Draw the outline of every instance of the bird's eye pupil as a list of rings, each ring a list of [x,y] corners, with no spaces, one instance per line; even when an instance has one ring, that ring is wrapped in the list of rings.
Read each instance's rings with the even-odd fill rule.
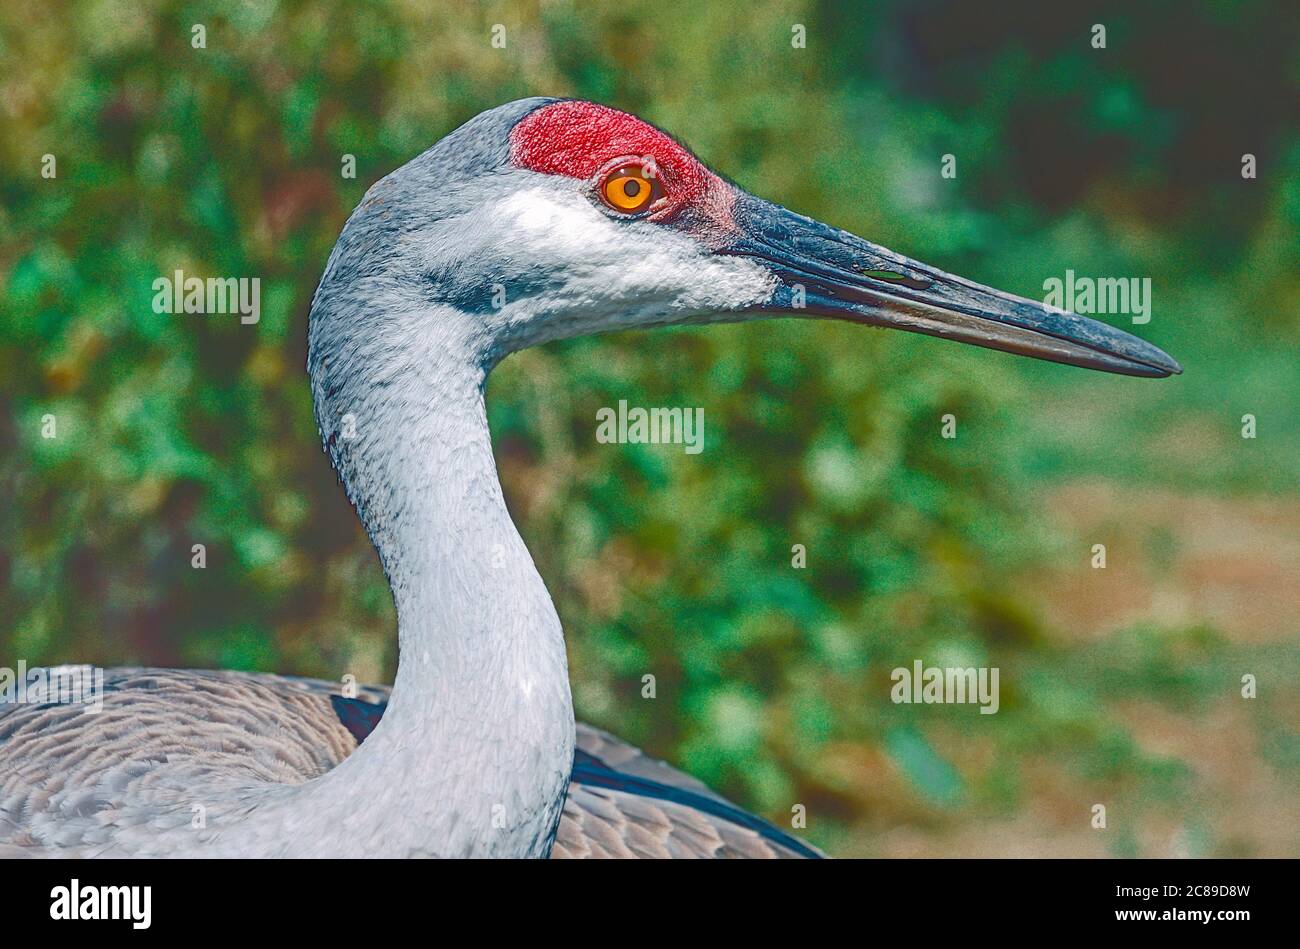
[[[623,186],[623,191],[628,197],[635,198],[640,194],[641,188],[641,183],[635,179],[628,179]]]

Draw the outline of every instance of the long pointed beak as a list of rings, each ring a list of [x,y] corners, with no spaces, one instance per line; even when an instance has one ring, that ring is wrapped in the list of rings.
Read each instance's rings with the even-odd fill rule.
[[[754,259],[773,271],[781,283],[771,299],[755,309],[799,312],[916,332],[1050,361],[1133,376],[1164,377],[1182,372],[1181,366],[1161,349],[1105,323],[1052,308],[966,280],[740,191],[731,214],[740,232],[717,252]]]

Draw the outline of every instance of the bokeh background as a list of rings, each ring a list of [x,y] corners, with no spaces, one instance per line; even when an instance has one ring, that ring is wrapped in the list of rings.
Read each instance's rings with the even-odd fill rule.
[[[209,2],[5,0],[0,26],[0,664],[76,661],[260,669],[388,682],[396,663],[392,604],[376,560],[319,448],[304,369],[309,298],[340,227],[368,185],[483,109],[526,94],[576,95],[632,110],[681,136],[704,160],[755,192],[971,278],[1035,298],[1052,275],[1151,277],[1154,316],[1136,331],[1176,355],[1186,374],[1163,382],[1117,378],[856,326],[793,321],[574,340],[509,358],[490,384],[491,418],[506,494],[567,626],[577,710],[782,824],[804,803],[808,837],[837,855],[1293,855],[1300,854],[1298,380],[1300,147],[1296,126],[1297,14],[1289,3],[773,2]],[[1002,710],[891,704],[888,672],[914,661],[1001,668]],[[153,314],[151,281],[178,268],[189,274],[262,277],[262,320]],[[706,450],[596,443],[595,412],[620,401],[705,408]],[[190,569],[191,544],[207,544],[208,569]],[[1107,805],[1108,829],[1090,829],[1092,804]],[[940,438],[940,416],[957,415],[958,438]],[[1258,699],[1240,697],[1245,673],[1259,677]],[[939,177],[943,154],[957,156],[956,180]],[[1094,543],[1107,545],[1107,569],[1090,568]],[[1091,48],[1092,24],[1107,26],[1107,49]],[[1242,154],[1257,156],[1258,178],[1242,179]],[[44,414],[57,416],[59,437],[40,438]],[[40,177],[43,154],[57,156],[57,179]],[[807,569],[791,568],[794,543],[807,545]],[[206,25],[207,49],[190,47],[194,23]],[[340,176],[342,155],[356,155],[357,179]],[[657,676],[657,699],[640,697],[644,674]],[[1258,437],[1241,437],[1244,414],[1257,417]],[[506,49],[490,45],[493,24],[506,26]],[[806,49],[792,48],[793,25],[807,27]]]

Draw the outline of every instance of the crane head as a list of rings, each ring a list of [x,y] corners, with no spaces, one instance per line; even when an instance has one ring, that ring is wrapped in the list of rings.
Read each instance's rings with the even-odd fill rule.
[[[350,242],[382,268],[382,260],[399,256],[403,274],[415,272],[423,297],[478,320],[496,355],[559,338],[633,327],[742,320],[782,315],[828,318],[913,331],[1040,359],[1133,376],[1162,377],[1181,372],[1179,364],[1157,347],[1107,324],[986,287],[756,197],[711,171],[673,137],[632,115],[584,100],[527,99],[486,111],[372,188],[339,240],[345,246],[355,225],[368,237],[380,226],[389,236],[376,242],[355,234]]]

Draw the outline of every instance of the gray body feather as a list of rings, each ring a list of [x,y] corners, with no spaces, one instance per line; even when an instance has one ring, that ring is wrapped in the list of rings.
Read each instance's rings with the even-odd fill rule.
[[[164,828],[164,838],[184,844],[170,851],[152,847],[154,855],[202,856],[227,822],[240,820],[239,808],[213,810],[206,789],[302,784],[320,776],[347,758],[374,725],[373,719],[350,725],[339,713],[340,686],[324,681],[264,674],[121,668],[106,671],[103,711],[86,715],[77,705],[0,705],[0,857],[130,856],[150,852],[150,838]],[[743,813],[701,783],[597,729],[578,724],[577,745],[582,762],[570,784],[552,854],[556,858],[798,857],[814,855],[806,846]],[[390,696],[387,687],[360,687],[353,702],[380,711]],[[133,803],[148,800],[150,817]],[[337,856],[365,856],[345,849]]]

